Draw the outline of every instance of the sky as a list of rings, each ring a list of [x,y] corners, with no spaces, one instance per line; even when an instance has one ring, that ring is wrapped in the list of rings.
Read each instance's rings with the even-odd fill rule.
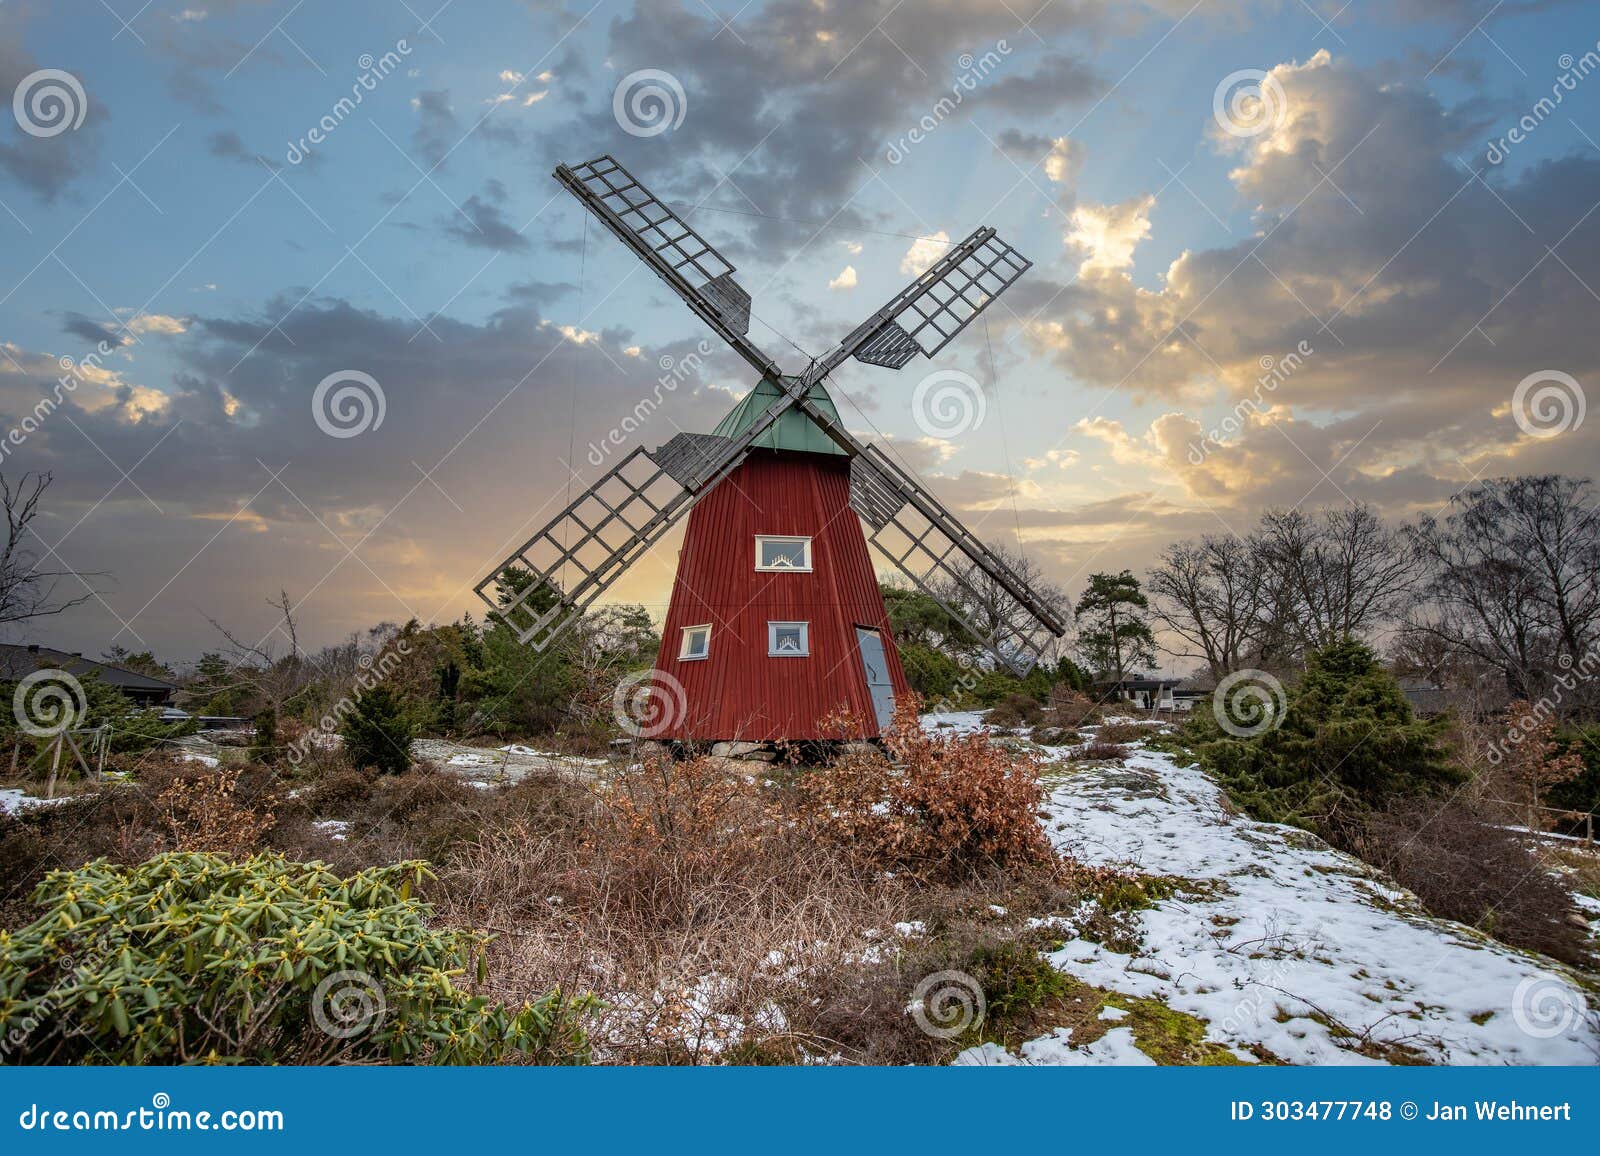
[[[83,605],[16,630],[14,637],[96,655],[117,644],[182,664],[221,643],[216,625],[271,641],[280,590],[293,601],[302,645],[328,644],[380,621],[448,621],[481,609],[472,585],[626,451],[711,427],[752,383],[741,362],[550,177],[554,166],[612,153],[723,251],[754,298],[751,337],[789,371],[801,370],[974,227],[991,225],[1034,266],[948,348],[897,371],[849,362],[829,382],[848,427],[893,452],[986,541],[1023,550],[1074,596],[1092,571],[1145,570],[1173,539],[1247,530],[1264,509],[1370,501],[1396,522],[1439,511],[1478,477],[1594,470],[1600,417],[1583,420],[1600,347],[1600,11],[1560,0],[1143,0],[769,0],[253,2],[249,0],[2,0],[0,11],[0,263],[0,476],[54,476],[29,546]],[[677,537],[664,540],[612,593],[664,614]]]

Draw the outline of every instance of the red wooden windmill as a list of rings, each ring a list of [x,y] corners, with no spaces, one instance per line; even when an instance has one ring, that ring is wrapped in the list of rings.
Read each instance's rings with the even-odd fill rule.
[[[916,355],[934,356],[1031,265],[987,227],[974,231],[803,373],[787,375],[748,338],[751,299],[726,259],[610,156],[574,166],[559,166],[554,176],[761,374],[758,383],[711,434],[681,433],[653,451],[637,448],[478,584],[477,593],[533,647],[543,651],[686,513],[689,517],[656,668],[633,686],[646,701],[634,714],[637,732],[652,738],[706,741],[840,739],[822,720],[843,710],[866,722],[869,737],[888,727],[896,699],[908,694],[867,543],[952,614],[1006,667],[1025,673],[1065,625],[1020,577],[876,447],[861,443],[845,429],[823,382],[847,358],[899,370]],[[951,591],[969,592],[986,613],[965,616]]]

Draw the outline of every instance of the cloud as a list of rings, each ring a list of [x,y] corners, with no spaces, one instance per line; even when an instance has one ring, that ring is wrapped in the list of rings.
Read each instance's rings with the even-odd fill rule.
[[[547,282],[533,279],[527,281],[512,283],[504,293],[508,300],[536,306],[543,306],[576,292],[577,286],[569,282]]]
[[[275,172],[282,168],[281,164],[273,159],[247,148],[239,135],[231,130],[222,130],[207,136],[206,147],[210,155],[226,160],[233,161],[254,167],[263,166]],[[314,164],[321,164],[322,153],[313,151],[305,154],[305,161]]]
[[[1054,183],[1075,186],[1083,165],[1085,149],[1081,142],[1065,137],[1058,137],[1050,142],[1049,150],[1042,167],[1047,178]]]
[[[177,335],[186,332],[190,323],[188,319],[157,313],[139,313],[130,318],[127,324],[128,329],[137,334]]]
[[[16,10],[0,9],[0,92],[6,99],[0,118],[0,168],[46,203],[53,202],[97,161],[100,145],[100,127],[111,113],[97,90],[80,76],[73,75],[71,85],[35,75],[45,67],[23,46],[23,20]],[[64,115],[68,124],[76,122],[81,112],[81,123],[49,136],[24,132],[11,107],[14,98],[23,98],[25,109],[38,100],[45,127],[55,130]]]
[[[901,273],[911,277],[919,276],[944,255],[950,244],[948,233],[943,229],[929,236],[920,238],[913,243],[901,259],[899,269]]]
[[[450,95],[447,89],[421,90],[411,103],[419,115],[412,137],[413,148],[431,169],[441,166],[448,152],[461,137],[460,125],[450,104]]]
[[[854,289],[857,285],[857,274],[853,265],[847,265],[836,277],[829,281],[828,288],[835,291],[842,291]]]
[[[62,330],[66,333],[96,346],[103,342],[111,347],[117,347],[128,343],[132,339],[118,327],[114,327],[98,321],[76,312],[63,313]]]
[[[503,188],[496,197],[497,182],[491,181],[486,187],[487,200],[475,194],[467,199],[460,207],[460,211],[451,213],[442,219],[442,226],[446,234],[471,246],[502,252],[526,252],[532,246],[527,236],[517,231],[504,216],[497,201],[504,198]]]
[[[1064,239],[1070,247],[1086,250],[1087,254],[1079,266],[1080,275],[1115,272],[1132,267],[1134,250],[1140,241],[1148,237],[1151,230],[1149,214],[1155,203],[1154,195],[1144,194],[1116,204],[1079,204],[1070,214],[1070,227]]]
[[[1021,75],[1008,75],[979,89],[977,102],[1015,112],[1032,113],[1055,108],[1067,103],[1092,99],[1104,88],[1104,83],[1086,61],[1065,54],[1055,53],[1046,57],[1034,71]]]
[[[1538,369],[1557,368],[1586,381],[1600,373],[1588,286],[1600,285],[1600,159],[1587,150],[1531,164],[1514,175],[1486,165],[1483,142],[1503,134],[1476,109],[1463,113],[1377,69],[1357,68],[1322,54],[1272,69],[1286,106],[1269,131],[1238,144],[1232,183],[1256,210],[1254,234],[1224,246],[1184,251],[1171,263],[1157,291],[1144,290],[1122,277],[1096,276],[1065,287],[1038,278],[1024,292],[1056,297],[1027,338],[1088,384],[1171,400],[1245,397],[1258,389],[1262,360],[1279,361],[1304,341],[1315,353],[1274,391],[1273,403],[1290,407],[1299,423],[1364,410],[1379,427],[1357,451],[1353,463],[1388,472],[1420,466],[1445,476],[1461,472],[1457,459],[1502,470],[1576,458],[1596,444],[1589,426],[1547,446],[1522,446],[1509,416],[1498,417],[1519,380]],[[1081,206],[1075,218],[1093,265],[1119,268],[1146,226],[1143,212],[1095,218],[1096,206]],[[1293,457],[1298,451],[1269,428],[1256,443]]]
[[[806,242],[813,231],[793,222],[826,219],[843,226],[868,224],[869,210],[849,202],[859,183],[860,159],[883,158],[890,146],[951,97],[953,73],[930,62],[957,60],[964,51],[980,55],[1001,40],[1018,36],[1018,16],[997,2],[941,4],[932,12],[906,5],[890,13],[885,5],[817,3],[813,0],[774,0],[739,15],[733,36],[693,4],[639,3],[607,26],[608,99],[592,102],[580,116],[581,133],[596,153],[637,154],[639,142],[618,127],[610,106],[610,88],[635,70],[654,69],[670,73],[683,88],[688,108],[650,173],[651,185],[671,184],[692,199],[712,189],[737,161],[732,180],[767,215],[750,222],[752,244],[778,256]],[[1092,67],[1058,52],[1048,55],[1023,74],[1024,53],[1014,52],[963,92],[963,106],[1041,117],[1086,98],[1097,88]],[[1030,29],[1050,42],[1141,24],[1145,15],[1114,12],[1106,6],[1053,4],[1032,13]],[[558,160],[561,143],[548,137],[546,160]]]
[[[240,315],[197,317],[164,348],[178,368],[158,381],[131,380],[125,367],[88,377],[9,459],[19,469],[54,469],[49,540],[58,541],[87,513],[61,549],[67,564],[81,572],[108,570],[107,602],[162,653],[193,654],[208,639],[207,612],[244,629],[256,626],[253,607],[281,586],[311,599],[298,613],[308,638],[331,640],[382,617],[446,620],[475,607],[470,585],[560,508],[569,483],[568,460],[581,473],[574,495],[636,444],[659,445],[682,428],[709,430],[725,411],[727,396],[718,386],[746,385],[742,374],[724,379],[711,361],[662,395],[657,361],[664,355],[683,361],[695,342],[641,342],[624,329],[586,330],[558,325],[525,305],[505,309],[479,324],[430,318],[441,340],[417,332],[417,322],[314,296],[294,309],[299,292]],[[314,387],[330,373],[354,368],[371,375],[385,393],[383,425],[350,439],[328,437],[311,411]],[[63,372],[55,354],[8,347],[0,360],[0,428],[10,428],[52,391]],[[639,569],[646,591],[671,576],[671,539]],[[107,641],[123,627],[98,604],[78,625]],[[161,514],[117,472],[120,465],[162,510]],[[638,415],[644,397],[661,398],[660,411]],[[428,469],[444,493],[422,479],[413,461]],[[346,553],[370,532],[354,560]]]

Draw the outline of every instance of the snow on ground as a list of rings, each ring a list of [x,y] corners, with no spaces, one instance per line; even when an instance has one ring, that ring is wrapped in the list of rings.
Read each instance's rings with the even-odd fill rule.
[[[1026,1042],[1019,1048],[1020,1058],[994,1042],[965,1050],[952,1061],[953,1066],[1090,1066],[1109,1065],[1132,1066],[1155,1066],[1155,1062],[1137,1047],[1130,1027],[1113,1028],[1095,1041],[1081,1047],[1073,1047],[1070,1043],[1072,1028],[1056,1028],[1050,1035]]]
[[[34,808],[57,805],[67,801],[67,797],[61,797],[48,799],[29,796],[19,789],[0,789],[0,813],[11,814]]]
[[[475,747],[445,739],[418,739],[413,742],[413,754],[417,759],[432,762],[451,773],[471,773],[475,779],[490,773],[500,781],[517,782],[531,774],[558,773],[592,778],[596,768],[607,766],[606,761],[539,750],[522,744],[513,743],[494,749]]]
[[[516,743],[497,748],[503,752],[526,757],[556,761],[582,766],[598,767],[608,765],[606,759],[589,758],[541,750]]]
[[[334,841],[345,841],[350,824],[346,821],[332,819],[314,820],[312,826],[316,829],[325,833]]]
[[[1341,1028],[1380,1046],[1399,1043],[1441,1063],[1593,1064],[1600,1060],[1600,1022],[1569,973],[1551,960],[1502,946],[1462,925],[1427,916],[1411,893],[1400,890],[1374,869],[1298,829],[1254,821],[1226,810],[1221,789],[1196,765],[1180,766],[1171,756],[1138,748],[1119,764],[1084,765],[1062,762],[1063,750],[1044,748],[1053,762],[1046,828],[1057,849],[1085,863],[1119,866],[1210,883],[1203,895],[1182,894],[1138,913],[1143,943],[1137,955],[1120,954],[1088,940],[1071,938],[1049,958],[1056,967],[1090,984],[1149,999],[1208,1022],[1208,1038],[1236,1050],[1255,1044],[1292,1063],[1374,1063]],[[961,1063],[1143,1063],[1128,1029],[1119,1027],[1086,1048],[1072,1049],[1067,1028],[1025,1044],[1014,1055],[992,1044],[962,1052]],[[978,715],[930,715],[925,725],[945,733],[977,729]]]

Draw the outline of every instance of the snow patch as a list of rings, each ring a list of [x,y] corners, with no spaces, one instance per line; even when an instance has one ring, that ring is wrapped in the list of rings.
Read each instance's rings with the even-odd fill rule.
[[[1123,866],[1150,873],[1214,882],[1215,895],[1164,902],[1137,914],[1143,945],[1137,955],[1124,955],[1076,938],[1048,957],[1058,968],[1087,983],[1151,999],[1209,1022],[1208,1038],[1228,1047],[1260,1045],[1293,1064],[1380,1063],[1354,1050],[1346,1030],[1377,1045],[1405,1045],[1440,1063],[1593,1064],[1600,1053],[1600,1026],[1575,1014],[1564,1030],[1543,1038],[1521,1029],[1514,1005],[1524,984],[1559,993],[1574,1009],[1587,1007],[1583,991],[1552,961],[1503,946],[1462,925],[1430,917],[1413,897],[1367,865],[1297,828],[1262,823],[1225,810],[1222,789],[1195,765],[1183,767],[1167,754],[1142,750],[1113,765],[1074,768],[1051,790],[1046,832],[1060,851],[1085,863]]]
[[[40,798],[28,795],[19,789],[0,789],[0,813],[15,814],[28,810],[57,805],[67,802],[70,797],[48,798]]]

